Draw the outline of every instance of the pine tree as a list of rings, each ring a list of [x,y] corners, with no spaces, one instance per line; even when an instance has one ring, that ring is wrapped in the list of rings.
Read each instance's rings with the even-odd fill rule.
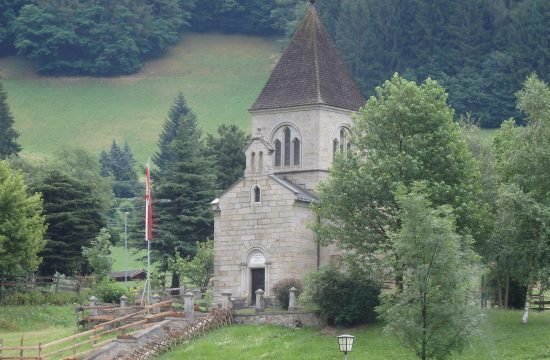
[[[12,128],[14,121],[7,102],[7,95],[3,87],[3,85],[0,81],[0,159],[3,159],[10,155],[18,154],[21,150],[21,146],[16,141],[19,135],[17,131]]]
[[[226,189],[243,176],[246,163],[245,156],[243,150],[249,139],[243,130],[239,129],[236,125],[227,125],[223,124],[218,129],[218,137],[208,134],[207,141],[208,153],[214,157],[218,189],[222,190]]]
[[[102,227],[106,225],[101,213],[102,209],[101,202],[97,195],[88,184],[64,173],[59,170],[47,170],[40,183],[32,187],[31,191],[42,193],[46,220],[48,225],[45,237],[47,241],[44,249],[40,255],[43,259],[40,269],[40,273],[50,275],[57,271],[64,274],[73,274],[85,269],[85,264],[81,247],[90,245],[92,240],[96,237]]]
[[[213,170],[214,166],[212,159],[206,155],[206,150],[201,138],[201,131],[198,126],[196,117],[186,105],[183,95],[179,93],[164,124],[164,131],[160,134],[159,145],[160,150],[153,159],[158,169],[153,171],[153,185],[155,192],[155,197],[159,202],[157,207],[158,225],[156,231],[157,235],[152,243],[153,257],[160,262],[163,270],[167,269],[167,258],[173,258],[176,252],[182,256],[194,255],[196,242],[205,240],[213,233],[213,219],[209,208],[209,204],[215,196],[215,174]],[[173,279],[172,287],[179,287],[179,280],[176,274]]]
[[[136,196],[136,192],[139,186],[138,177],[134,169],[136,162],[127,141],[122,149],[114,139],[109,152],[103,150],[100,154],[100,159],[101,175],[105,177],[110,177],[114,178],[113,191],[117,198],[127,198]]]
[[[153,161],[161,172],[165,168],[165,164],[172,160],[172,155],[168,148],[170,143],[175,139],[178,128],[183,125],[182,118],[184,117],[195,118],[195,115],[187,105],[184,97],[182,93],[179,93],[169,111],[168,118],[166,118],[163,125],[163,129],[159,137],[158,145],[159,150],[153,157]]]

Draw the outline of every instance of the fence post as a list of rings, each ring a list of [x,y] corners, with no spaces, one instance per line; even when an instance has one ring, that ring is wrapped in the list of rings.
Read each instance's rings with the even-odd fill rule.
[[[296,305],[296,295],[297,289],[294,287],[293,287],[289,289],[289,302],[288,311],[295,311],[297,306]]]
[[[39,343],[38,346],[38,359],[41,360],[42,360],[42,343]],[[1,359],[1,355],[0,357]]]
[[[152,304],[158,304],[160,301],[160,295],[156,294],[155,293],[152,297]],[[153,314],[157,314],[160,313],[161,310],[159,306],[157,306],[152,308],[152,312]]]
[[[256,303],[255,312],[258,313],[263,312],[265,308],[265,301],[263,295],[264,295],[264,291],[261,289],[259,289],[255,291],[256,297]]]
[[[97,316],[98,314],[98,309],[96,308],[97,304],[97,298],[94,296],[93,296],[89,298],[90,314],[90,316]]]
[[[56,273],[54,276],[55,282],[55,294],[59,293],[58,292],[59,282],[59,274]]]
[[[189,292],[185,294],[184,295],[184,312],[186,320],[190,322],[192,322],[194,317],[194,297],[193,293]]]
[[[0,359],[2,358],[2,354],[3,340],[4,339],[0,338]]]
[[[120,308],[124,308],[128,307],[128,297],[125,295],[124,295],[120,297]]]
[[[20,344],[20,357],[23,358],[24,356],[24,352],[23,348],[24,344],[24,339],[23,335],[21,335]]]

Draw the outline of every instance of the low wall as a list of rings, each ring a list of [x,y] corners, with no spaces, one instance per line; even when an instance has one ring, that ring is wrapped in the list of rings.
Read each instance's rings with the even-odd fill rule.
[[[301,327],[303,326],[320,328],[326,326],[326,322],[313,312],[299,311],[292,312],[269,313],[249,314],[234,314],[234,320],[236,324],[258,324],[265,325],[263,324],[291,327]]]

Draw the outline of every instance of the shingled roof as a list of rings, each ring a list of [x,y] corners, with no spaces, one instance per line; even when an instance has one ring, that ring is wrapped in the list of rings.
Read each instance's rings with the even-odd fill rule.
[[[322,104],[355,111],[365,104],[365,100],[348,71],[315,9],[314,5],[310,5],[308,12],[300,24],[273,71],[268,81],[250,111],[306,105]]]

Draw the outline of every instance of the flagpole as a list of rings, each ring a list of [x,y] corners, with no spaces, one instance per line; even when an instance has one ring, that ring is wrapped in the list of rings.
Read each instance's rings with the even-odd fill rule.
[[[147,243],[147,275],[142,297],[141,302],[144,303],[144,297],[145,299],[145,305],[150,305],[151,287],[150,264],[150,258],[152,230],[152,217],[150,212],[151,210],[151,194],[150,177],[149,160],[146,164],[146,190],[145,199],[146,203],[145,210],[145,240]]]

